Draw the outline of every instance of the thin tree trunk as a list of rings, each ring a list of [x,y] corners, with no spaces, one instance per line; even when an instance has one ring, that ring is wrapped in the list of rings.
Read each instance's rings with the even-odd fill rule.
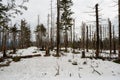
[[[65,24],[65,39],[64,37],[65,41],[64,40],[65,43],[65,52],[67,52],[68,41],[67,30],[67,26]]]
[[[109,39],[110,41],[109,41],[110,53],[110,59],[111,57],[112,46],[111,41],[112,37],[111,34],[111,22],[108,18],[109,28]]]
[[[88,26],[86,26],[87,33],[86,31],[87,34],[86,35],[86,50],[88,53]]]
[[[115,37],[114,26],[113,27],[113,46],[114,54],[116,54],[116,46]]]
[[[15,55],[16,51],[16,34],[17,33],[13,32],[13,52]]]
[[[119,30],[119,45],[118,52],[119,50],[118,58],[120,61],[120,0],[118,0],[118,16],[119,20],[118,18],[119,26],[118,24]]]

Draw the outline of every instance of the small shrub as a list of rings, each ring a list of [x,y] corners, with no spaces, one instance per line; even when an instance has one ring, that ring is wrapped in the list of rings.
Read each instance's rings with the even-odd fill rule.
[[[0,62],[3,62],[5,60],[2,58],[0,58]]]
[[[69,58],[68,62],[72,62],[71,58],[70,60]]]
[[[19,60],[22,59],[18,56],[14,57],[11,59],[15,62],[21,61]]]
[[[74,65],[78,65],[77,61],[73,61],[72,64]]]
[[[113,62],[120,64],[120,60],[116,59],[118,60],[114,60]]]
[[[37,51],[33,51],[32,53],[37,53]]]
[[[72,52],[75,54],[80,54],[80,52]]]
[[[13,54],[12,50],[10,53],[9,51],[9,54]]]
[[[86,65],[88,63],[85,61],[84,60],[83,65]]]

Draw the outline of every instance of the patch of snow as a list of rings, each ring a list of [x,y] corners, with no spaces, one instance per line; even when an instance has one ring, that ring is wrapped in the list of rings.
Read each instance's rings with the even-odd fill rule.
[[[120,64],[117,64],[110,61],[106,61],[93,59],[88,59],[86,58],[82,59],[81,56],[81,52],[80,54],[64,53],[67,55],[57,58],[52,56],[48,57],[40,56],[42,57],[37,57],[26,59],[21,59],[21,61],[19,62],[11,62],[10,66],[6,67],[1,67],[0,70],[0,80],[120,80]],[[30,47],[30,48],[18,50],[17,53],[21,53],[21,55],[22,55],[37,54],[32,52],[37,51],[37,53],[43,53],[42,51],[38,51],[36,47]],[[91,52],[93,51],[89,52],[85,55],[92,55]],[[77,62],[77,65],[73,65],[72,62]],[[51,51],[52,54],[56,52],[52,51]],[[96,71],[93,70],[95,69]],[[59,73],[58,75],[56,74]]]

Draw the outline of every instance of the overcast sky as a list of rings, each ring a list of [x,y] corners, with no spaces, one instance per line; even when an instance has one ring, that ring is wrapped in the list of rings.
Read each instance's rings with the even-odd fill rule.
[[[93,9],[96,3],[99,3],[100,13],[101,16],[102,14],[101,18],[105,19],[109,18],[112,19],[116,18],[114,17],[117,16],[117,5],[116,4],[118,3],[113,2],[116,0],[72,0],[74,4],[72,7],[72,11],[74,12],[73,17],[74,18],[76,18],[76,31],[77,29],[76,33],[79,33],[80,26],[82,21],[87,22],[91,21],[95,21],[95,17],[89,15],[96,15],[93,13],[83,13],[86,12],[92,12],[96,10]],[[29,2],[25,4],[28,8],[28,10],[23,12],[25,13],[21,16],[16,16],[18,17],[13,20],[15,22],[19,22],[21,18],[22,19],[26,19],[27,21],[30,25],[33,31],[33,28],[34,30],[37,24],[37,15],[40,15],[40,23],[44,23],[42,24],[47,25],[47,16],[49,12],[50,14],[50,3],[51,5],[50,1],[52,0],[29,0]],[[53,0],[53,13],[55,16],[56,12],[56,1],[58,0]],[[115,7],[112,6],[116,5]]]

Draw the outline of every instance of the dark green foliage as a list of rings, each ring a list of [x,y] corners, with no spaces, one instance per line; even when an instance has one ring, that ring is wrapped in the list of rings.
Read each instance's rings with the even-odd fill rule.
[[[32,53],[37,53],[37,51],[33,51]]]
[[[74,13],[71,11],[71,7],[73,4],[72,0],[61,0],[60,3],[61,13],[62,11],[61,15],[61,19],[60,30],[61,28],[64,32],[64,36],[65,48],[65,52],[67,52],[68,42],[68,34],[67,30],[71,30],[70,29],[72,25],[72,20],[71,15]]]
[[[1,0],[0,3],[0,19],[4,19],[2,20],[0,20],[0,22],[1,24],[3,20],[4,22],[4,20],[6,17],[10,19],[9,17],[14,17],[14,14],[23,14],[21,10],[22,9],[27,10],[27,8],[25,5],[24,7],[24,3],[28,2],[28,0],[21,0],[21,3],[17,4],[16,5],[17,1],[18,0],[5,0],[7,1],[3,0],[7,3],[3,3],[3,1]]]
[[[75,52],[77,51],[73,52],[73,54],[80,54],[80,52]]]
[[[41,32],[43,36],[47,35],[44,33],[46,33],[46,29],[44,25],[42,24],[39,25],[38,24],[35,32]]]
[[[0,62],[3,62],[5,60],[2,58],[0,58]]]
[[[28,0],[21,0],[21,3],[17,3],[17,0],[3,0],[5,1],[1,0],[0,1],[0,27],[2,31],[1,32],[3,33],[2,38],[2,49],[1,49],[3,52],[3,57],[7,57],[6,53],[7,45],[6,47],[7,42],[6,44],[7,40],[7,38],[9,30],[9,25],[8,24],[11,19],[9,18],[14,17],[15,17],[16,13],[18,16],[18,14],[22,14],[21,8],[22,9],[27,10],[27,7],[25,6],[24,5],[25,2],[28,2]],[[13,31],[14,31],[17,29],[15,28],[10,29]],[[15,47],[14,49],[14,54],[15,52]]]
[[[13,47],[13,54],[17,53],[16,52],[16,35],[18,31],[16,27],[16,23],[14,26],[15,27],[10,28],[10,32],[12,33],[13,39],[13,45],[12,43]]]
[[[78,65],[77,61],[73,61],[72,64],[73,65]]]
[[[43,43],[44,43],[43,37],[46,36],[46,29],[44,25],[42,24],[39,25],[38,24],[35,31],[36,35],[36,41],[37,47],[41,47],[42,49],[43,51],[45,46]]]
[[[25,20],[21,20],[21,38],[20,42],[21,48],[26,48],[30,46],[31,44],[31,39],[30,41],[31,36],[31,32],[30,27]]]
[[[118,59],[116,60],[112,61],[119,64],[120,64],[120,60]]]
[[[21,61],[19,60],[22,59],[18,56],[14,57],[11,59],[15,62]]]

